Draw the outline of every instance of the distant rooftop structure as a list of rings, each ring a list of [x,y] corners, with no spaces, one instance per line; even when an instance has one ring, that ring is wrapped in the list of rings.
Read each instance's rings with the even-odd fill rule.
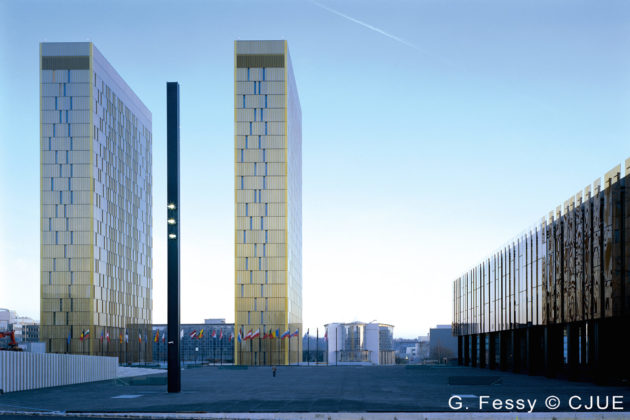
[[[439,324],[435,327],[438,329],[450,329],[453,327],[449,324]]]
[[[204,323],[207,324],[225,324],[225,318],[211,318],[207,319],[204,319]]]

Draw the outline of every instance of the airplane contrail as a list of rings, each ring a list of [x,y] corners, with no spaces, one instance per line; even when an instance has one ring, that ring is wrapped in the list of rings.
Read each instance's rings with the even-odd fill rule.
[[[311,2],[319,7],[339,16],[351,21],[380,34],[419,51],[420,49],[416,46],[401,38],[386,32],[383,30],[374,26],[344,14],[336,10],[326,6],[314,0],[311,0]]]

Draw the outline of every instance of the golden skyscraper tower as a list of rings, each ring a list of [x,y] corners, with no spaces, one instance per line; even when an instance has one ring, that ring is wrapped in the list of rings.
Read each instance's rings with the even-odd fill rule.
[[[302,211],[301,108],[286,41],[235,41],[235,303],[235,360],[237,364],[255,365],[300,363],[302,352]]]

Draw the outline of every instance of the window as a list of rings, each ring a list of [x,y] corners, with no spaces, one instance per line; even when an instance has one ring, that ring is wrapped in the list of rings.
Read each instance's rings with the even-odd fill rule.
[[[250,228],[248,229],[253,230],[253,217],[250,216]]]
[[[250,120],[249,125],[250,131],[250,135],[254,134],[253,133],[252,127],[252,123]]]
[[[243,230],[243,243],[246,243],[246,232],[247,231]]]
[[[260,229],[263,230],[263,218],[261,215],[260,220]]]
[[[264,287],[261,283],[260,288],[260,296],[263,297],[264,297]]]
[[[268,271],[265,271],[265,284],[268,284]]]
[[[246,212],[245,216],[248,216],[248,203],[245,203],[245,214]]]
[[[265,161],[266,161],[266,151],[264,148],[262,151],[262,160]]]
[[[268,203],[265,203],[265,216],[268,216]]]
[[[250,271],[250,284],[254,283],[253,282],[253,271]]]
[[[266,177],[263,177],[263,189],[266,189]]]
[[[245,95],[243,95],[242,102],[242,108],[246,108]]]
[[[250,68],[247,68],[247,79],[249,82],[250,78]]]
[[[259,135],[258,138],[258,147],[260,150],[261,146],[261,135]]]
[[[265,108],[269,107],[268,106],[268,99],[266,94],[265,96]]]
[[[263,257],[266,257],[266,244],[263,244]]]
[[[265,230],[265,243],[268,243],[268,232],[269,231]]]
[[[240,162],[243,162],[244,160],[244,150],[242,149],[240,149]]]
[[[248,310],[247,317],[247,323],[250,324],[251,324],[250,317],[250,313]]]
[[[240,286],[240,291],[241,297],[244,297],[244,286],[242,283]]]
[[[262,68],[262,79],[264,82],[265,78],[265,68]]]
[[[268,133],[268,125],[266,121],[265,123],[265,135],[269,134]]]
[[[247,150],[248,146],[248,136],[245,136],[245,147]]]
[[[244,189],[244,178],[243,176],[239,177],[242,179],[240,179],[241,183],[240,181],[241,187],[239,188]]]
[[[259,272],[261,269],[261,262],[262,258],[259,257],[258,263],[259,261],[258,267]]]
[[[268,174],[268,172],[267,168],[268,170],[267,165],[267,163],[265,163],[265,176],[269,175]]]
[[[248,270],[248,257],[245,257],[245,269]]]

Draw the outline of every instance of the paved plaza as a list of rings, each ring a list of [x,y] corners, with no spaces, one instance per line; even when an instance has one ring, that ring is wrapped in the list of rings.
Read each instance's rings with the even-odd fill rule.
[[[529,411],[533,405],[532,412],[548,412],[544,401],[551,396],[557,397],[561,405],[554,412],[573,412],[569,406],[569,399],[574,396],[573,405],[588,406],[591,397],[599,397],[601,407],[607,397],[609,412],[613,407],[613,395],[627,413],[630,409],[630,387],[600,386],[584,382],[573,382],[519,374],[466,367],[397,366],[385,367],[357,366],[279,367],[275,378],[270,367],[241,368],[226,366],[188,368],[182,371],[182,393],[169,395],[166,391],[166,374],[161,372],[157,374],[84,384],[4,394],[0,396],[0,410],[6,412],[24,411],[78,413],[113,413],[126,412],[149,413],[256,413],[282,412],[287,413],[308,412],[331,413],[355,412],[394,413],[432,412],[453,413],[448,400],[455,396],[451,403],[461,402],[460,413],[479,412],[480,397],[485,403],[481,411],[490,412]],[[504,404],[500,409],[493,408],[494,399]],[[520,410],[517,406],[520,398],[526,406]],[[511,399],[515,407],[505,409]],[[617,411],[619,418],[629,414]]]

